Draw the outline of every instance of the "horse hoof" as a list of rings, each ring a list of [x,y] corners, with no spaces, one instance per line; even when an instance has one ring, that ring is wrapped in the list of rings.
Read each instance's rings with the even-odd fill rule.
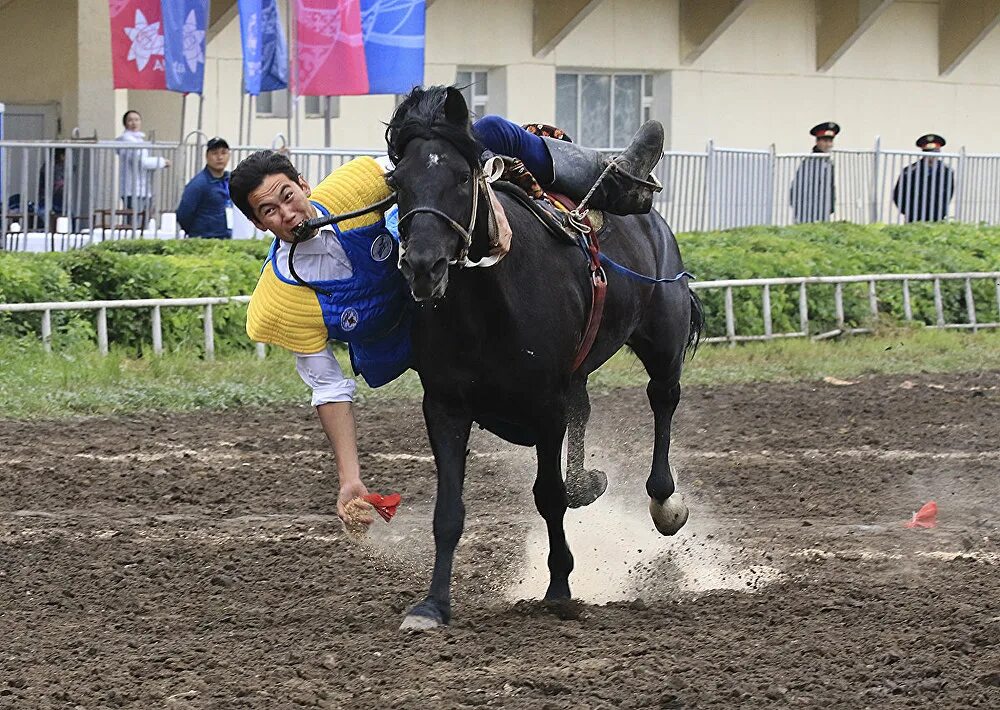
[[[426,599],[412,608],[401,623],[400,630],[407,632],[422,632],[447,625],[447,617],[433,600]]]
[[[664,536],[673,535],[679,531],[687,521],[689,514],[688,508],[679,493],[675,493],[661,503],[652,498],[650,499],[649,510],[656,529]]]
[[[607,474],[599,470],[587,470],[569,475],[566,482],[568,503],[568,507],[577,508],[586,506],[597,500],[606,491],[608,484]]]
[[[406,616],[400,626],[400,631],[415,633],[425,632],[442,626],[443,624],[437,620],[426,616],[410,614]]]

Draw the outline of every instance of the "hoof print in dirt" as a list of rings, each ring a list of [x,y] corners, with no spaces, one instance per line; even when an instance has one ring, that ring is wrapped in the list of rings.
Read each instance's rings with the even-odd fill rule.
[[[572,473],[567,476],[566,485],[569,508],[580,508],[591,504],[604,494],[608,485],[608,479],[606,474],[599,470],[588,470],[577,473]]]

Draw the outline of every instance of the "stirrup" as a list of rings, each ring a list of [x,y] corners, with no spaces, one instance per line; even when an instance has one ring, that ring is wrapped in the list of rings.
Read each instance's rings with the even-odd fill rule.
[[[656,178],[655,174],[651,173],[647,176],[650,179],[643,179],[627,171],[622,167],[617,159],[611,161],[611,168],[620,175],[627,178],[632,181],[637,183],[650,189],[654,192],[660,192],[663,188],[662,183]]]

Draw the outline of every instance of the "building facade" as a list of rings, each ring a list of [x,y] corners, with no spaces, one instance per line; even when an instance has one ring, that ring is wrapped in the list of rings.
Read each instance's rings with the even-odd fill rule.
[[[883,146],[910,148],[917,136],[932,131],[973,152],[1000,152],[993,123],[1000,109],[1000,1],[904,0],[428,0],[425,82],[462,84],[476,113],[501,113],[515,120],[558,123],[580,142],[603,147],[622,147],[643,118],[655,117],[665,124],[669,149],[701,150],[710,139],[720,146],[809,150],[808,128],[821,121],[836,120],[843,128],[837,147],[867,149],[879,135]],[[113,90],[107,0],[0,0],[0,36],[7,51],[0,69],[0,101],[5,102],[7,138],[69,138],[73,133],[109,139],[121,132],[120,116],[130,107],[144,114],[145,129],[160,141],[177,141],[201,122],[202,132],[236,141],[241,131],[241,55],[236,0],[212,0],[203,105],[192,96],[182,119],[181,96],[167,92]],[[289,120],[287,97],[279,92],[259,98],[245,143],[270,146],[279,132],[301,146],[331,145],[344,148],[379,148],[396,96],[343,97],[331,101],[332,120],[327,124],[324,101],[300,97]]]

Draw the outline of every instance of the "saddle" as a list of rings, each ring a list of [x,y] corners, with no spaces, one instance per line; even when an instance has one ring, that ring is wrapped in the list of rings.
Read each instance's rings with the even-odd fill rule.
[[[576,353],[569,369],[571,373],[579,369],[589,354],[598,333],[602,320],[607,289],[607,279],[601,260],[599,237],[604,225],[603,213],[595,210],[587,210],[581,215],[576,214],[577,203],[564,195],[545,192],[535,178],[519,159],[500,156],[505,169],[492,184],[493,188],[512,196],[528,208],[553,236],[563,241],[567,241],[581,248],[587,258],[592,288],[592,299],[586,324]]]
[[[564,195],[546,192],[520,159],[506,156],[496,156],[501,159],[504,167],[503,172],[491,186],[518,199],[541,219],[547,228],[556,238],[563,240],[567,238],[575,243],[579,240],[582,231],[570,222],[570,212],[576,208],[576,202]],[[590,209],[585,218],[586,225],[595,236],[603,230],[604,217],[602,212]],[[516,191],[504,188],[504,183],[519,189]],[[523,197],[531,198],[526,202]]]

